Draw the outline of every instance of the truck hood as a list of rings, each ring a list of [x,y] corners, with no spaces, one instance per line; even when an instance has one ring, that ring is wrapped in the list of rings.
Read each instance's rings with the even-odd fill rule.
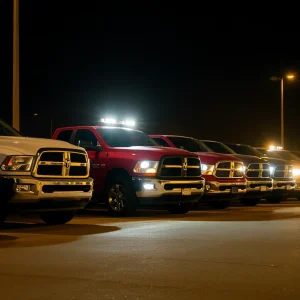
[[[241,160],[239,158],[235,157],[232,155],[221,154],[212,152],[195,152],[199,157],[202,163],[209,165],[215,165],[217,162],[222,161],[232,161],[241,162]]]
[[[243,161],[244,165],[247,166],[251,163],[268,163],[268,159],[267,161],[266,159],[255,156],[247,155],[235,154],[231,154],[234,156],[238,158]]]
[[[133,146],[135,147],[120,147],[112,148],[111,151],[119,154],[122,153],[128,155],[134,156],[138,159],[149,160],[159,160],[163,156],[169,156],[176,155],[187,156],[198,157],[198,156],[192,153],[185,150],[175,148],[163,147],[159,147],[155,146],[151,147],[137,146]]]
[[[292,165],[292,163],[288,161],[281,159],[266,157],[266,159],[269,163],[270,165],[275,166],[281,165],[283,164]]]
[[[4,154],[9,155],[19,154],[28,155],[36,155],[36,154],[40,148],[65,148],[70,149],[85,150],[83,149],[63,141],[49,139],[35,138],[24,137],[4,136],[0,136],[0,148]]]

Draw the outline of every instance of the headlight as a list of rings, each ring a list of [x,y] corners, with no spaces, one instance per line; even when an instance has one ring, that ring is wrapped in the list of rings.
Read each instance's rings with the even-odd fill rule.
[[[156,161],[139,161],[135,166],[133,170],[136,173],[140,173],[155,174],[157,172],[158,164],[160,162]]]
[[[4,171],[19,171],[23,172],[30,171],[31,169],[32,164],[33,160],[33,156],[7,156],[1,165],[1,170]]]
[[[246,173],[247,169],[247,167],[245,166],[243,166],[243,172]]]
[[[270,167],[270,175],[272,176],[274,172],[275,168],[271,166]]]
[[[214,170],[214,165],[211,165],[201,164],[202,175],[212,175]]]
[[[293,175],[295,176],[299,176],[300,174],[300,169],[293,169]]]

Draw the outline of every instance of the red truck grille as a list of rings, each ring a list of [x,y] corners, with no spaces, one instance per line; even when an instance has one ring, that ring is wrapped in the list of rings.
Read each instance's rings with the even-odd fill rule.
[[[249,164],[247,169],[246,174],[248,178],[270,178],[270,168],[269,164],[265,163],[262,164],[258,163],[251,163],[253,164]]]
[[[243,178],[244,174],[244,172],[243,163],[236,162],[232,161],[223,161],[217,163],[214,172],[214,176],[218,178]]]
[[[161,162],[160,167],[159,173],[161,177],[200,177],[201,175],[201,168],[200,159],[195,157],[177,157],[173,156],[175,157],[164,157]]]
[[[89,161],[88,156],[84,153],[79,151],[77,152],[73,150],[45,150],[38,153],[37,159],[33,173],[33,176],[37,177],[52,178],[84,178],[88,177],[89,173]]]

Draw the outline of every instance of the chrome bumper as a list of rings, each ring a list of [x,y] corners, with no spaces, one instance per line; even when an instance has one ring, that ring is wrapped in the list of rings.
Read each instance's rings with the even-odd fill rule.
[[[44,180],[28,176],[16,176],[12,178],[7,178],[14,180],[13,189],[13,195],[9,202],[9,206],[19,206],[25,209],[29,208],[38,209],[50,209],[57,210],[61,208],[64,209],[72,208],[77,209],[84,208],[89,201],[91,200],[93,191],[93,178],[81,179],[66,179],[52,180],[48,179]]]
[[[205,179],[193,180],[162,180],[154,178],[142,178],[134,177],[133,180],[134,188],[135,186],[136,196],[139,198],[157,198],[167,196],[176,196],[184,198],[184,197],[193,196],[199,198],[203,195],[204,189]]]
[[[247,182],[247,193],[258,193],[260,192],[265,193],[272,192],[273,190],[273,179],[267,180],[254,180],[248,179]]]
[[[273,191],[287,191],[294,190],[296,186],[296,181],[292,179],[290,180],[279,180],[273,179]]]
[[[294,190],[296,191],[300,191],[300,181],[296,181],[296,185]]]
[[[229,194],[233,195],[231,196],[244,194],[246,193],[247,183],[239,182],[226,183],[222,183],[215,181],[206,181],[205,186],[205,190],[204,195],[206,196],[213,195],[211,196],[218,195],[231,195]]]

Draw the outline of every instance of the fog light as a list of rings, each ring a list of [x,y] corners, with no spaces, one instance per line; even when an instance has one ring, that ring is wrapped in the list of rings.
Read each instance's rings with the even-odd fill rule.
[[[205,187],[206,191],[209,191],[210,189],[210,185],[206,185]]]
[[[30,190],[30,185],[17,185],[16,187],[16,191],[19,192],[29,192]]]
[[[144,185],[143,183],[143,188],[146,190],[154,190],[155,189],[155,185],[152,183],[145,183]]]

